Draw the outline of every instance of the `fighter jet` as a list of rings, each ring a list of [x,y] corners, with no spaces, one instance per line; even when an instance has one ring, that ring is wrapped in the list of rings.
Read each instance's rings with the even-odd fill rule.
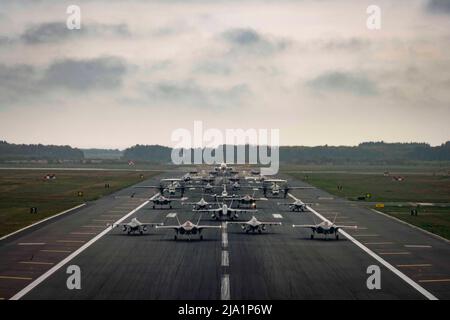
[[[122,227],[122,231],[127,233],[129,235],[133,233],[138,233],[142,235],[143,233],[148,231],[148,227],[160,226],[163,223],[141,223],[137,218],[133,218],[130,222],[126,223],[122,223],[109,225],[107,225],[112,227],[110,228],[121,227]]]
[[[172,196],[176,194],[177,191],[180,191],[182,198],[184,194],[186,187],[183,183],[179,182],[183,180],[181,179],[162,179],[159,186],[151,185],[137,186],[134,188],[143,188],[158,189],[161,194],[167,193]],[[169,181],[170,183],[164,186],[164,182],[166,182]]]
[[[255,233],[256,232],[261,233],[266,230],[266,226],[282,225],[281,224],[281,222],[264,222],[258,221],[256,217],[254,215],[249,221],[245,222],[227,222],[227,224],[241,224],[241,229],[247,233],[251,232]]]
[[[326,220],[318,224],[310,225],[293,225],[294,228],[310,228],[312,231],[311,237],[309,238],[314,239],[315,233],[320,234],[324,234],[326,239],[328,234],[334,234],[337,241],[338,239],[339,241],[339,235],[338,233],[339,229],[357,229],[357,226],[336,225],[335,222],[337,215],[336,216],[333,222]]]
[[[165,197],[159,193],[157,193],[149,200],[153,202],[153,208],[154,210],[157,205],[160,206],[162,208],[163,206],[168,205],[170,209],[172,209],[172,205],[171,202],[174,201],[184,201],[188,199],[189,198],[184,197],[180,199],[176,198],[171,198]]]
[[[178,235],[186,235],[188,236],[188,240],[190,240],[190,236],[193,235],[199,234],[200,236],[200,240],[203,240],[203,236],[202,233],[203,229],[220,229],[221,227],[222,226],[204,225],[200,225],[201,215],[199,218],[198,222],[195,224],[189,220],[181,224],[179,220],[177,215],[175,214],[176,219],[178,224],[176,225],[170,225],[156,226],[157,229],[172,229],[175,231],[174,240],[178,240]]]
[[[228,217],[231,219],[237,219],[240,212],[241,213],[255,213],[259,211],[257,210],[241,209],[237,209],[231,208],[232,202],[229,207],[228,205],[224,203],[220,204],[217,201],[217,208],[195,210],[193,211],[202,212],[206,212],[211,213],[211,217],[214,219],[218,220],[222,217]]]
[[[204,200],[203,196],[198,202],[182,202],[182,205],[193,205],[193,209],[196,210],[205,209],[209,207],[210,207],[210,203]]]
[[[262,189],[265,197],[266,195],[267,197],[267,192],[269,189],[272,195],[273,196],[277,196],[281,194],[282,193],[284,198],[286,198],[290,190],[297,189],[314,189],[314,187],[310,187],[290,186],[288,185],[286,180],[276,179],[266,179],[263,184]],[[282,187],[279,183],[281,182],[285,183]],[[267,185],[267,183],[271,183],[271,185]]]
[[[312,204],[307,204],[302,201],[298,199],[295,199],[294,202],[290,203],[276,203],[281,206],[285,205],[288,206],[291,211],[303,212],[308,211],[307,206]]]
[[[241,205],[245,205],[249,206],[254,209],[256,208],[256,202],[259,201],[267,201],[268,199],[264,197],[259,198],[255,198],[254,194],[252,195],[247,194],[241,197],[236,197],[232,199],[238,203],[237,206],[238,209]]]

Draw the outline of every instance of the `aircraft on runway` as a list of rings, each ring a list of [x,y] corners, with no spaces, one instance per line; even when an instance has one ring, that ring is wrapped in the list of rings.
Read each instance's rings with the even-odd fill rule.
[[[339,229],[357,229],[357,226],[336,225],[335,222],[337,215],[336,216],[333,222],[326,220],[318,224],[310,225],[293,225],[294,228],[310,228],[312,231],[311,237],[309,238],[314,239],[315,233],[320,234],[324,234],[326,238],[328,234],[334,234],[337,241],[338,239],[339,241],[339,235],[338,233]]]
[[[175,213],[175,217],[177,220],[178,224],[176,225],[170,225],[156,226],[157,229],[173,229],[175,232],[174,239],[176,240],[178,239],[178,235],[186,235],[188,236],[188,240],[190,240],[190,236],[193,235],[199,234],[200,236],[200,240],[203,240],[203,235],[201,234],[204,228],[205,229],[220,229],[221,227],[222,226],[204,225],[200,225],[201,215],[199,218],[198,222],[195,224],[188,220],[182,224],[180,222],[177,215]]]
[[[137,218],[133,218],[129,223],[123,223],[108,225],[112,228],[118,227],[122,227],[122,231],[127,233],[128,235],[136,233],[142,234],[148,230],[148,227],[160,226],[163,224],[161,223],[141,223]]]
[[[241,205],[247,205],[253,207],[251,208],[256,208],[256,202],[259,201],[267,201],[268,199],[264,197],[259,198],[255,198],[253,193],[253,195],[245,194],[247,195],[245,195],[241,197],[237,197],[233,198],[233,201],[237,201],[238,205],[237,206],[238,209],[240,206]]]
[[[295,199],[294,202],[290,203],[277,203],[279,206],[284,205],[289,206],[289,209],[294,212],[294,211],[301,212],[299,211],[304,212],[308,210],[307,207],[308,205],[312,205],[311,204],[307,204],[302,201],[298,199]]]
[[[243,222],[227,222],[227,224],[241,224],[241,229],[247,233],[249,233],[251,230],[254,234],[256,232],[261,233],[266,230],[266,226],[282,225],[281,224],[283,223],[279,222],[264,222],[258,221],[256,217],[254,215],[249,221]]]
[[[161,179],[160,184],[159,186],[152,185],[138,186],[134,187],[137,188],[143,188],[158,189],[161,194],[167,193],[170,195],[175,195],[178,190],[183,198],[186,187],[183,183],[179,183],[183,180],[182,179],[174,178],[172,179]],[[171,182],[167,185],[164,185],[163,182],[167,182],[167,181]]]
[[[229,217],[230,219],[234,219],[238,218],[238,214],[241,213],[254,213],[258,212],[258,210],[238,209],[231,208],[231,203],[229,207],[227,204],[223,203],[221,204],[217,203],[218,207],[216,208],[205,209],[195,210],[193,211],[202,212],[206,212],[211,213],[211,217],[218,220],[219,219],[223,216],[225,217]]]
[[[177,198],[169,198],[165,197],[159,193],[157,194],[155,194],[152,198],[148,199],[153,202],[153,210],[158,204],[162,209],[162,206],[167,205],[168,205],[170,209],[172,209],[172,205],[171,202],[174,201],[184,201],[188,199],[189,198],[184,197],[179,199]]]
[[[204,200],[203,196],[198,202],[182,202],[182,205],[193,205],[193,209],[196,210],[205,209],[209,207],[210,207],[210,203]]]
[[[261,188],[263,191],[264,196],[267,196],[267,190],[271,192],[272,196],[277,196],[281,194],[279,193],[283,193],[283,197],[286,198],[290,190],[301,189],[314,189],[314,187],[301,187],[297,186],[293,187],[288,185],[286,180],[276,179],[267,179],[263,181],[265,182]],[[278,183],[284,183],[283,187]],[[267,183],[272,183],[268,187]]]

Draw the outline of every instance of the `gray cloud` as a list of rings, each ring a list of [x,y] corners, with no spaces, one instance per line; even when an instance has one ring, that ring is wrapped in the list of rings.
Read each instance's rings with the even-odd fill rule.
[[[271,54],[285,49],[289,44],[289,42],[285,40],[275,39],[260,34],[256,31],[252,29],[248,28],[236,28],[225,31],[221,37],[233,47],[235,51],[245,51],[250,53],[259,54]]]
[[[63,41],[76,39],[81,37],[90,36],[96,37],[115,36],[126,37],[130,35],[127,25],[123,24],[112,25],[98,24],[90,24],[82,25],[81,29],[77,30],[69,30],[64,22],[48,22],[50,23],[45,23],[28,27],[19,38],[29,44],[51,43],[55,43]]]
[[[307,86],[315,90],[324,91],[335,91],[342,92],[351,93],[355,95],[362,96],[373,95],[377,93],[377,89],[375,84],[365,76],[360,74],[349,73],[336,71],[328,72],[321,75],[314,79],[307,82]]]
[[[10,66],[0,65],[0,104],[3,105],[11,103],[19,99],[36,94],[38,93],[36,71],[32,66],[26,65],[20,65]]]
[[[432,12],[437,13],[450,13],[450,0],[430,0],[427,5],[427,9]]]
[[[121,83],[127,68],[125,63],[122,59],[114,57],[102,57],[100,58],[85,60],[76,60],[68,59],[55,62],[46,70],[42,82],[43,83],[50,86],[62,87],[75,90],[88,90],[98,88],[117,88]]]
[[[195,82],[185,80],[187,81],[166,82],[162,82],[143,87],[145,93],[152,102],[158,102],[167,103],[171,105],[175,103],[185,106],[187,105],[198,108],[213,108],[228,107],[236,105],[244,98],[250,94],[250,88],[245,84],[239,84],[228,87],[218,87],[202,86]]]
[[[326,41],[319,41],[319,43],[323,49],[328,50],[349,50],[351,51],[363,49],[369,47],[372,43],[367,39],[352,37],[354,38],[342,39],[334,39]]]
[[[99,89],[114,89],[120,86],[127,69],[127,65],[122,59],[113,57],[102,57],[97,59],[81,60],[64,59],[53,63],[45,69],[35,67],[28,65],[18,65],[12,66],[0,65],[0,104],[5,105],[27,101],[31,98],[35,99],[53,91],[50,89],[60,88],[80,92],[84,92]]]

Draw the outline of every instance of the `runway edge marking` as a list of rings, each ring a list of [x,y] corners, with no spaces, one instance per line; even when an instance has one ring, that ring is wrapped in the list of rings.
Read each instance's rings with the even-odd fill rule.
[[[80,208],[86,205],[86,203],[84,203],[79,205],[51,216],[44,219],[38,221],[30,225],[18,230],[4,236],[0,238],[0,242],[1,241],[10,237],[21,232],[40,224],[44,222],[52,219],[57,217],[75,210]]]
[[[357,246],[383,265],[415,289],[429,300],[438,300],[438,298],[403,273],[381,257],[358,241],[345,231],[339,228],[339,232],[344,235],[347,239],[351,241]],[[309,206],[306,208],[324,221],[331,222]],[[296,197],[289,193],[289,196],[294,199],[298,199]]]
[[[54,273],[73,259],[105,235],[112,230],[108,227],[100,233],[82,246],[56,265],[43,274],[27,286],[10,298],[10,300],[18,300],[28,293],[37,286],[44,281]],[[134,209],[124,216],[115,222],[116,225],[120,223],[139,210],[150,202],[149,199],[142,204]]]

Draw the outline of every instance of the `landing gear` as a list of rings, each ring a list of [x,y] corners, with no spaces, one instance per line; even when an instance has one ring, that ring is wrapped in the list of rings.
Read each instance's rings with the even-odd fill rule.
[[[155,209],[155,205],[151,206],[154,208],[152,209]]]
[[[200,239],[202,242],[203,239],[203,235],[200,235]]]
[[[262,232],[262,230],[260,229],[258,229],[258,233],[261,234]]]
[[[314,238],[314,234],[311,234],[310,237],[311,240],[315,239]]]
[[[177,235],[174,235],[174,239],[176,242],[178,238]]]
[[[335,236],[336,240],[339,240],[339,234],[336,233]]]
[[[172,209],[172,205],[168,206],[171,208],[169,209]]]

